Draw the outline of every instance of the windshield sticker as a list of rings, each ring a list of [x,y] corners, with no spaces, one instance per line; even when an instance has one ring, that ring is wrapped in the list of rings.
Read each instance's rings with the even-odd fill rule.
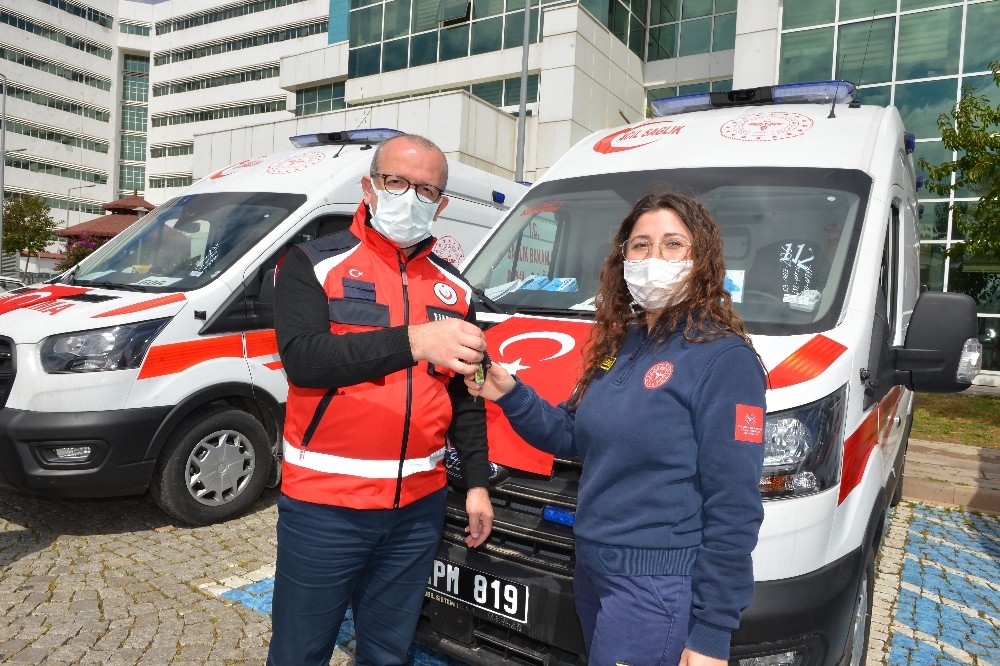
[[[809,117],[800,113],[780,111],[769,111],[749,114],[727,122],[719,129],[722,136],[732,140],[750,142],[764,142],[793,138],[803,135],[813,127],[813,120]]]
[[[520,216],[530,216],[545,213],[554,213],[558,211],[566,201],[562,200],[557,200],[555,201],[543,202],[527,208],[520,213]]]
[[[149,276],[130,284],[141,286],[161,287],[168,286],[183,279],[183,277],[157,276]]]
[[[277,175],[282,175],[294,173],[302,171],[314,166],[324,160],[327,155],[321,151],[312,151],[303,154],[299,154],[287,157],[271,165],[267,169],[267,173]]]
[[[454,265],[458,265],[464,257],[464,251],[460,243],[453,236],[442,236],[437,239],[432,248],[432,250],[436,255]]]
[[[615,153],[642,147],[658,141],[666,136],[680,134],[684,127],[671,120],[658,120],[623,129],[609,135],[598,141],[593,147],[593,151],[605,154]]]
[[[785,294],[783,297],[783,302],[788,304],[791,309],[809,312],[813,312],[816,308],[821,296],[821,292],[814,290],[805,290],[798,294]]]
[[[724,288],[730,295],[733,303],[739,303],[743,302],[743,292],[745,277],[745,270],[726,270],[724,284]]]
[[[570,292],[576,292],[578,289],[576,278],[549,278],[543,275],[529,275],[518,288],[519,290],[532,291],[547,291]]]
[[[218,171],[210,176],[211,179],[217,179],[247,168],[260,164],[263,160],[262,158],[253,158],[244,160]]]

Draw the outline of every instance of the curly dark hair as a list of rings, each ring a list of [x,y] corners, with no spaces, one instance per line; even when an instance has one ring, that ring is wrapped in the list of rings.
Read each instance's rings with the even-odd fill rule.
[[[698,200],[679,194],[654,191],[639,200],[620,225],[601,270],[600,283],[595,300],[595,324],[584,353],[583,370],[569,403],[570,408],[577,406],[603,361],[614,354],[624,342],[629,325],[646,316],[645,312],[636,313],[633,308],[633,300],[624,279],[621,247],[628,239],[638,219],[645,214],[665,209],[671,210],[678,215],[691,234],[690,257],[694,264],[676,293],[684,293],[683,300],[664,307],[658,314],[650,330],[650,338],[657,344],[664,344],[684,320],[684,338],[696,344],[732,334],[750,343],[742,319],[734,310],[730,294],[724,289],[725,267],[721,236],[710,212]]]

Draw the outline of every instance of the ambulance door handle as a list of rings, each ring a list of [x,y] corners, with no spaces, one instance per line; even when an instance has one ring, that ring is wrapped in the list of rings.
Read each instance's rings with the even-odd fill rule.
[[[901,423],[901,417],[897,415],[891,419],[892,427],[894,429],[899,427]]]

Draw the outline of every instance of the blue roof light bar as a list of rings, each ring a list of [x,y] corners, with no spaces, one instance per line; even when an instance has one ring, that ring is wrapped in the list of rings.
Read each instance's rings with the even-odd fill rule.
[[[847,81],[824,81],[777,85],[727,91],[694,94],[654,100],[650,102],[655,116],[661,117],[708,109],[754,105],[801,103],[829,104],[850,102],[854,100],[855,85]]]
[[[296,147],[310,147],[322,145],[365,144],[379,143],[396,136],[404,135],[406,133],[399,130],[387,128],[372,128],[335,132],[298,135],[290,137],[291,143]]]

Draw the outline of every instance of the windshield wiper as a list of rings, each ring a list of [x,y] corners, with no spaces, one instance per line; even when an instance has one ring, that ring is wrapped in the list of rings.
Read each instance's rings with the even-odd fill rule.
[[[516,312],[520,314],[543,315],[562,317],[570,317],[588,319],[593,319],[595,316],[595,312],[591,310],[583,310],[564,307],[560,308],[556,307],[517,305]]]
[[[497,303],[486,295],[483,290],[470,284],[470,288],[487,309],[496,314],[507,314],[507,312]]]
[[[127,291],[144,292],[149,292],[148,288],[140,285],[116,283],[107,281],[101,282],[77,283],[83,285],[97,287],[101,287],[109,289],[115,289]]]

